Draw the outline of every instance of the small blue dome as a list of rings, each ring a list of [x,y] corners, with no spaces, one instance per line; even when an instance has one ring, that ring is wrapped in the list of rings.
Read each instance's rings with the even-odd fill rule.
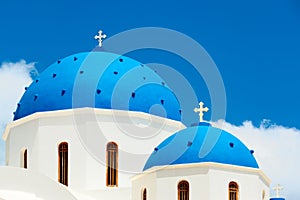
[[[157,147],[156,147],[144,166],[144,171],[152,167],[157,166],[183,164],[207,162],[211,162],[234,165],[254,168],[258,168],[258,165],[253,155],[253,151],[251,151],[238,139],[231,134],[223,130],[212,127],[212,126],[203,125],[201,126],[196,126],[187,128],[176,133],[166,139]]]
[[[89,52],[85,53],[81,53],[70,56],[58,61],[50,66],[34,80],[30,86],[26,90],[19,103],[15,113],[14,120],[27,116],[36,112],[51,111],[75,108],[87,107],[124,110],[139,111],[156,115],[179,121],[181,120],[181,112],[179,103],[175,95],[165,83],[160,76],[151,69],[137,61],[127,57],[107,52]]]

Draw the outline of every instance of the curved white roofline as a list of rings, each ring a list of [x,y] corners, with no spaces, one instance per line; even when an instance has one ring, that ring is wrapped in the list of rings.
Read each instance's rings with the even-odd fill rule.
[[[199,163],[179,164],[173,165],[155,166],[143,171],[143,173],[133,176],[131,180],[133,181],[133,180],[137,179],[142,176],[149,174],[158,172],[162,170],[184,169],[191,168],[202,168],[217,169],[228,171],[243,172],[251,174],[258,174],[260,179],[265,183],[270,186],[271,180],[261,169],[242,166],[233,165],[220,163],[208,162],[201,162],[203,163]]]
[[[35,113],[14,121],[8,123],[3,134],[2,138],[5,142],[7,138],[11,129],[15,127],[33,120],[39,119],[43,118],[54,117],[73,116],[72,115],[89,113],[93,112],[96,115],[106,116],[110,116],[115,115],[122,118],[123,117],[129,117],[132,119],[139,119],[145,121],[150,121],[150,120],[161,124],[162,121],[164,121],[164,126],[177,127],[181,129],[186,128],[186,126],[179,121],[161,117],[147,113],[136,111],[115,110],[109,109],[104,109],[85,107],[87,108],[78,108],[62,110],[54,111],[41,112],[37,112]]]

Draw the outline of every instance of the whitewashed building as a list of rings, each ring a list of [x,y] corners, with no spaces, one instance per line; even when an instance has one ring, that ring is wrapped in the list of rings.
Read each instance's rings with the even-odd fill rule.
[[[7,199],[77,199],[168,200],[194,200],[198,199],[215,200],[268,200],[270,181],[259,167],[252,153],[240,140],[225,131],[213,127],[208,123],[200,123],[196,126],[186,128],[181,122],[181,109],[177,98],[161,77],[148,67],[130,58],[107,52],[89,52],[76,54],[57,61],[36,78],[26,90],[18,105],[13,122],[7,125],[3,138],[6,143],[6,166],[0,168],[0,198]]]

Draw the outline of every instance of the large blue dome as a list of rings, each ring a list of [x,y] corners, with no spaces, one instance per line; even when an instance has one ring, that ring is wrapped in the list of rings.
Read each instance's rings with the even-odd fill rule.
[[[67,109],[85,107],[138,111],[149,113],[171,119],[180,121],[181,117],[181,112],[179,103],[175,95],[165,83],[160,76],[151,69],[137,61],[127,57],[105,52],[90,52],[86,53],[81,53],[70,56],[56,62],[50,66],[34,80],[30,86],[26,90],[19,103],[15,113],[14,120],[27,116],[36,112],[60,110]]]
[[[174,134],[165,140],[157,147],[156,147],[144,166],[144,171],[152,167],[157,166],[183,164],[207,162],[211,162],[256,168],[258,168],[258,165],[253,155],[253,151],[251,151],[238,139],[226,131],[205,125],[191,127],[180,131]]]

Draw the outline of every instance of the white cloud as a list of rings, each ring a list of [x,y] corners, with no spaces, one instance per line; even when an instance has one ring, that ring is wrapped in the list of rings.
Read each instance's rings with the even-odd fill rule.
[[[2,63],[0,67],[0,91],[1,95],[0,102],[0,132],[3,133],[5,126],[8,122],[12,121],[13,117],[13,113],[16,109],[16,106],[21,97],[24,92],[24,87],[29,85],[32,80],[30,74],[34,69],[35,72],[34,63],[27,63],[23,60],[16,63]],[[3,164],[4,160],[4,143],[1,137],[0,148],[0,164]]]
[[[213,124],[231,133],[240,139],[250,149],[255,150],[255,157],[260,167],[272,181],[271,186],[280,184],[285,188],[282,192],[283,196],[286,196],[287,200],[299,200],[300,182],[300,130],[293,128],[288,128],[277,125],[272,125],[269,120],[264,120],[259,127],[254,127],[251,121],[246,121],[240,126],[236,126],[226,122],[220,121]],[[274,195],[273,191],[270,193]]]

